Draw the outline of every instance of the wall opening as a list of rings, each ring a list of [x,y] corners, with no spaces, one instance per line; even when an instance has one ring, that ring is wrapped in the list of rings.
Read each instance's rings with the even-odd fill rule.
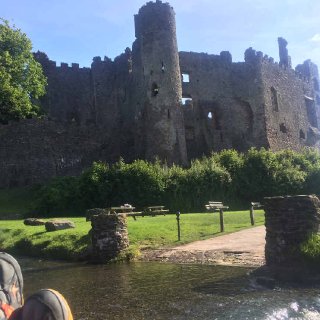
[[[278,112],[279,111],[278,100],[278,95],[276,89],[273,87],[271,87],[271,101],[273,110]]]
[[[170,110],[168,108],[167,113],[168,119],[172,118],[171,117]]]
[[[207,116],[208,118],[208,119],[212,120],[213,117],[212,112],[209,112]]]
[[[192,104],[192,98],[190,97],[182,97],[182,105],[187,106],[191,106]]]
[[[307,110],[307,114],[309,122],[313,127],[318,127],[316,112],[316,109],[314,100],[310,98],[305,97],[305,101]]]
[[[152,96],[154,96],[154,97],[158,95],[159,91],[159,88],[157,84],[155,83],[153,83],[152,86]]]
[[[75,123],[80,124],[80,119],[78,113],[75,111],[67,113],[67,121],[70,123]]]
[[[281,123],[279,127],[280,127],[280,131],[284,133],[287,133],[287,129],[284,123]]]
[[[182,82],[185,83],[189,83],[190,82],[190,78],[188,73],[182,73]]]
[[[301,128],[299,134],[300,139],[305,139],[305,134]]]

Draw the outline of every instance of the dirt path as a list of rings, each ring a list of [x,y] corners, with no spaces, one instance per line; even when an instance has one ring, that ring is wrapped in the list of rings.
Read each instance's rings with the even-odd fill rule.
[[[164,249],[148,251],[143,253],[142,258],[144,260],[153,260],[166,262],[185,263],[200,263],[226,265],[249,266],[260,266],[264,264],[265,228],[264,226],[260,226],[225,235],[205,240],[198,241],[168,249]]]

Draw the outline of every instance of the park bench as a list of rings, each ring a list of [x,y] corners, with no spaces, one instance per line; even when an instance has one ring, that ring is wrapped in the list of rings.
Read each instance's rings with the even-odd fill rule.
[[[205,205],[206,210],[212,212],[214,212],[219,211],[220,215],[220,231],[223,232],[224,232],[224,225],[223,210],[228,209],[229,209],[229,207],[224,205],[222,202],[219,202],[209,201],[208,204]]]
[[[251,225],[253,226],[255,224],[254,215],[254,209],[264,208],[263,207],[263,205],[259,202],[251,202],[250,209],[250,217]]]

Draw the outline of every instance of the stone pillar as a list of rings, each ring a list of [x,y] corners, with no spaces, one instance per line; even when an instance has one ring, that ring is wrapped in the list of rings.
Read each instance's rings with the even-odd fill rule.
[[[320,219],[320,201],[315,195],[303,195],[299,196],[289,196],[269,197],[264,199],[265,220],[266,230],[266,243],[265,252],[266,264],[270,266],[293,266],[296,261],[295,249],[313,233],[318,232]]]
[[[117,257],[122,250],[126,249],[129,245],[128,233],[127,228],[127,219],[125,215],[117,214],[101,214],[92,216],[91,220],[92,230],[92,256],[93,262],[100,263],[105,263]]]

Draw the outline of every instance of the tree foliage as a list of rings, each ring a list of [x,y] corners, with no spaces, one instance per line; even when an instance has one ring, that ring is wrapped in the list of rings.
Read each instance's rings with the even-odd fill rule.
[[[46,79],[42,72],[41,66],[34,58],[32,52],[32,46],[31,42],[26,35],[21,30],[9,25],[8,21],[0,19],[0,122],[6,123],[10,120],[16,120],[38,114],[40,110],[36,102],[38,98],[45,93]]]
[[[158,162],[152,163],[141,160],[137,160],[130,164],[126,164],[121,160],[115,164],[109,165],[100,162],[95,163],[78,177],[54,179],[51,183],[39,189],[36,208],[42,215],[56,210],[78,214],[89,208],[117,206],[126,203],[132,204],[139,210],[145,206],[156,205],[164,205],[172,211],[193,212],[199,212],[204,210],[204,205],[209,201],[221,201],[235,209],[248,209],[251,201],[262,201],[265,196],[308,194],[320,194],[320,155],[319,151],[307,149],[300,153],[288,150],[274,152],[263,149],[252,149],[245,153],[239,153],[234,150],[225,150],[192,162],[189,168],[183,168],[176,165],[169,167]]]

